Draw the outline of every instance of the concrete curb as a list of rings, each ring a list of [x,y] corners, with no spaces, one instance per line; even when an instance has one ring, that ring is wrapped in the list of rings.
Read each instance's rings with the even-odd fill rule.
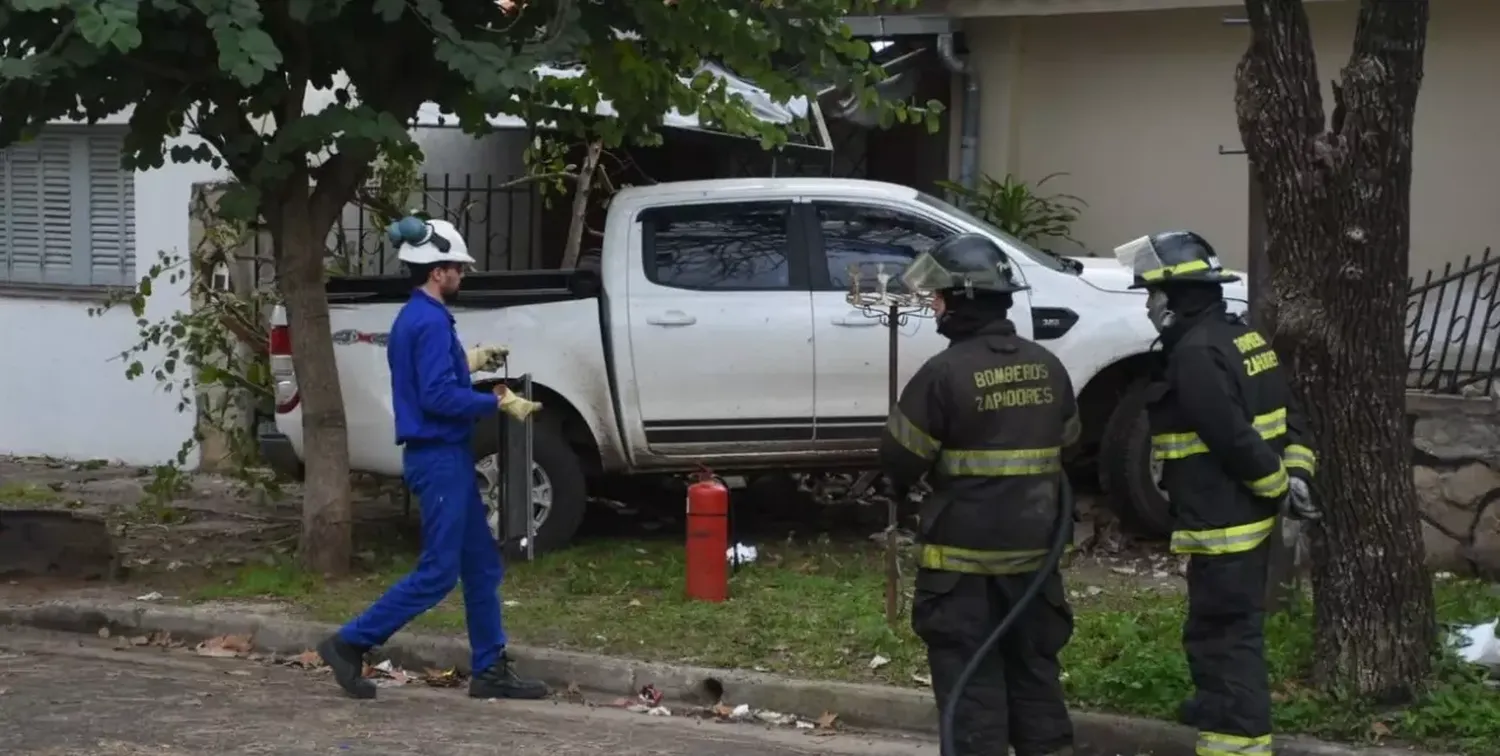
[[[711,678],[723,685],[726,701],[814,718],[829,710],[851,725],[936,734],[934,702],[928,692],[885,686],[795,680],[766,674],[646,662],[550,649],[514,646],[510,649],[526,674],[538,677],[557,689],[576,683],[581,689],[625,696],[653,683],[671,700],[707,704],[704,683]],[[174,606],[141,602],[62,600],[0,607],[0,624],[67,632],[96,633],[103,626],[118,636],[165,632],[188,643],[226,634],[251,636],[258,650],[285,655],[301,654],[337,628],[333,625],[212,607]],[[1076,711],[1072,713],[1079,753],[1187,755],[1194,753],[1195,734],[1191,729],[1169,722]],[[455,668],[467,671],[469,651],[463,639],[402,633],[381,649],[379,654],[408,669]],[[1411,751],[1389,748],[1356,748],[1299,737],[1277,738],[1276,751],[1282,756],[1397,756]]]

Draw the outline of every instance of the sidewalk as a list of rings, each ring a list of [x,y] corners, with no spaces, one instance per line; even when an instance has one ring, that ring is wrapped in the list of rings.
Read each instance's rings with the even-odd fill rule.
[[[936,756],[937,748],[922,738],[804,731],[719,723],[684,717],[646,717],[611,708],[542,702],[487,702],[468,699],[462,690],[413,685],[387,688],[375,702],[345,699],[327,675],[238,659],[205,658],[184,650],[169,653],[156,648],[120,648],[111,641],[70,635],[0,629],[0,752],[12,756],[311,756],[338,752],[370,756],[455,756],[459,755],[566,756]]]
[[[840,720],[856,727],[874,727],[935,734],[937,720],[930,694],[891,687],[793,680],[757,673],[652,663],[547,649],[515,647],[511,650],[526,674],[543,678],[558,691],[574,685],[583,690],[615,695],[631,695],[649,683],[665,693],[666,701],[710,705],[704,688],[721,686],[725,703],[816,718],[825,712],[837,712]],[[258,651],[294,656],[314,646],[334,626],[274,616],[274,607],[240,605],[191,607],[105,600],[71,599],[0,606],[0,624],[91,634],[106,626],[113,635],[143,635],[162,631],[189,643],[224,635],[251,635]],[[1192,754],[1196,735],[1189,729],[1167,722],[1074,712],[1079,753],[1156,754]],[[383,649],[383,655],[406,669],[465,668],[469,653],[462,639],[402,633]],[[1386,748],[1361,749],[1302,738],[1277,738],[1277,752],[1283,756],[1393,756],[1411,752]]]

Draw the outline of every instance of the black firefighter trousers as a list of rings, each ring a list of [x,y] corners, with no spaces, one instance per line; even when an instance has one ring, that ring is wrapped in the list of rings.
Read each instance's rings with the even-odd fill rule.
[[[1011,627],[995,652],[983,661],[964,692],[955,715],[955,744],[959,752],[942,756],[1005,756],[1013,746],[1017,756],[1042,756],[1073,746],[1073,730],[1064,700],[1058,655],[1073,635],[1073,615],[1067,603],[1060,573],[1053,571],[1042,590]],[[932,682],[939,710],[946,705],[950,692],[966,665],[1025,590],[1035,573],[993,576],[974,575],[923,569],[918,573],[912,611],[913,630],[927,645]]]
[[[1187,569],[1188,607],[1182,641],[1197,694],[1183,706],[1182,721],[1198,730],[1198,756],[1268,756],[1271,752],[1271,700],[1264,646],[1265,601],[1270,553],[1269,539],[1250,551],[1231,554],[1192,555]]]

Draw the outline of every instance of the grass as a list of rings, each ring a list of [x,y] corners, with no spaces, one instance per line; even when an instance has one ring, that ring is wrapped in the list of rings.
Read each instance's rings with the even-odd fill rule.
[[[56,503],[63,498],[54,490],[47,486],[21,482],[0,484],[0,504],[24,507],[31,506],[38,506]]]
[[[925,653],[904,619],[898,628],[888,628],[883,616],[883,572],[874,549],[814,543],[763,547],[759,562],[742,568],[731,582],[731,601],[717,605],[684,600],[682,550],[676,541],[599,541],[512,568],[504,588],[507,629],[519,642],[710,666],[746,668],[806,677],[925,687]],[[1500,753],[1500,695],[1485,686],[1481,673],[1446,659],[1428,695],[1405,710],[1380,711],[1357,702],[1320,696],[1302,684],[1312,658],[1311,614],[1306,606],[1269,622],[1266,641],[1274,680],[1277,729],[1348,741],[1401,740],[1471,753]],[[1074,593],[1075,635],[1064,653],[1067,693],[1076,708],[1171,719],[1191,688],[1179,641],[1183,606],[1178,592],[1147,588]],[[320,619],[338,621],[353,615],[410,567],[410,559],[395,559],[362,577],[331,584],[288,565],[251,565],[198,590],[197,599],[273,597],[293,601]],[[1437,583],[1440,620],[1448,625],[1490,620],[1500,615],[1500,593],[1479,582],[1447,580]],[[419,630],[463,632],[462,601],[457,593],[416,623]],[[869,661],[879,654],[890,661],[874,670]]]

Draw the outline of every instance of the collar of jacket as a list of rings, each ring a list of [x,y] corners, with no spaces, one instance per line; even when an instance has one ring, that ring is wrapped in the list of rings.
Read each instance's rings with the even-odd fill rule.
[[[447,318],[450,323],[456,322],[452,314],[443,302],[435,298],[420,287],[417,287],[412,290],[411,301],[435,308],[442,312]]]
[[[994,352],[1016,352],[1016,346],[1013,341],[1016,335],[1015,325],[1009,319],[997,319],[980,326],[970,333],[956,336],[950,339],[950,347],[975,339],[984,339],[988,347]]]
[[[1227,302],[1218,301],[1194,313],[1188,314],[1179,314],[1177,321],[1168,328],[1162,331],[1160,338],[1164,351],[1169,351],[1190,332],[1201,324],[1213,320],[1225,320],[1227,310]]]

